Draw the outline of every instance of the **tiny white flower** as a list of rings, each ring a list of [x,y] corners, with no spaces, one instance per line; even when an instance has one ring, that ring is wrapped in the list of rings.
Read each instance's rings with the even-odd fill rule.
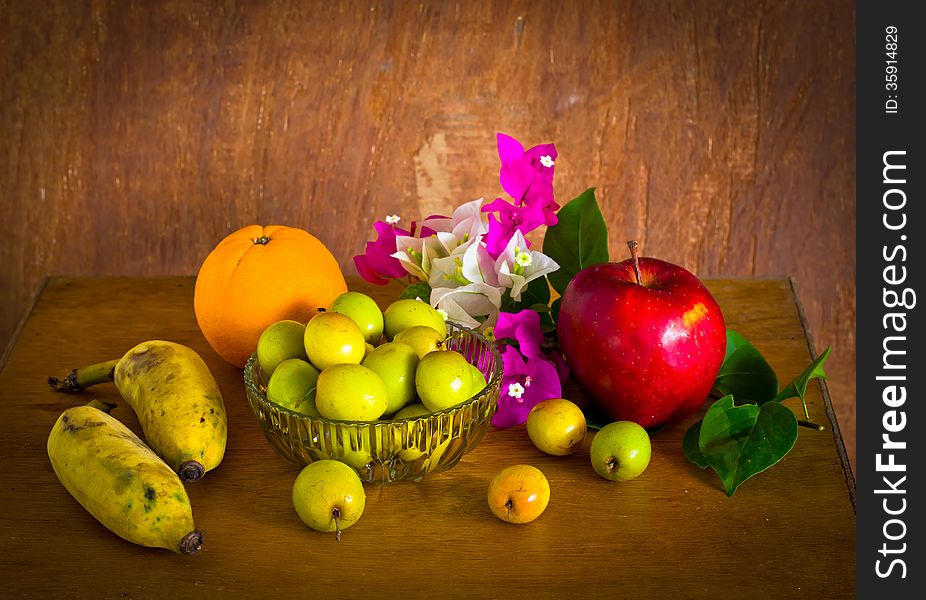
[[[553,167],[555,163],[550,155],[544,155],[540,157],[540,161],[543,166],[549,168]]]
[[[398,223],[401,219],[398,215],[393,214],[385,217],[385,221],[387,224],[394,225]]]
[[[447,311],[441,308],[438,308],[437,311],[441,316],[444,321],[447,321],[448,317],[448,315]]]
[[[517,399],[521,398],[525,391],[524,387],[519,383],[516,382],[509,385],[508,390],[508,395]]]
[[[531,265],[532,261],[532,257],[530,253],[526,251],[521,251],[516,254],[515,259],[515,264],[521,267],[527,267]]]

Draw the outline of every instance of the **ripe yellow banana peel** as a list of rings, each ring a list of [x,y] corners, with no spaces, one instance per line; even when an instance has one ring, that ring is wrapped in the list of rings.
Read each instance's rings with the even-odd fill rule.
[[[110,407],[94,401],[89,405],[69,408],[59,416],[47,440],[47,452],[55,473],[63,485],[79,503],[101,523],[120,537],[142,546],[166,548],[182,554],[191,554],[199,551],[204,538],[194,525],[190,502],[183,484],[175,472],[128,428],[106,412]]]
[[[59,391],[76,392],[98,383],[114,380],[121,395],[136,413],[149,446],[186,482],[195,481],[219,465],[224,456],[227,437],[227,419],[222,396],[206,364],[194,350],[180,344],[159,340],[141,342],[128,351],[122,358],[71,371],[65,379],[49,378],[49,383]]]

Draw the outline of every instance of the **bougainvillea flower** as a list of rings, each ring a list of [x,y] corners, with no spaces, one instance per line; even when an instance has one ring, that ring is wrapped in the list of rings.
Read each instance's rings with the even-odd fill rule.
[[[499,177],[503,189],[514,198],[516,204],[520,204],[532,189],[536,195],[548,195],[552,201],[552,187],[557,153],[553,144],[542,144],[525,151],[520,143],[515,138],[498,132],[497,137],[498,154],[502,164]]]
[[[482,207],[483,212],[494,213],[488,216],[488,230],[485,241],[489,253],[493,258],[497,258],[507,245],[516,231],[526,234],[545,224],[547,219],[543,206],[526,204],[520,206],[516,206],[498,197],[498,199]]]
[[[517,341],[521,354],[530,359],[543,357],[541,349],[543,338],[539,314],[535,311],[530,309],[524,309],[517,313],[511,313],[505,312],[501,313],[493,330],[493,334],[496,339],[506,338]]]
[[[561,385],[555,366],[542,358],[526,359],[512,346],[507,346],[502,354],[504,369],[498,403],[498,409],[492,420],[492,424],[502,428],[524,423],[531,408],[543,400],[561,397]]]
[[[378,221],[373,224],[377,234],[376,240],[367,242],[365,248],[365,254],[354,256],[354,262],[359,274],[367,281],[379,285],[384,285],[388,283],[390,278],[404,277],[406,270],[398,260],[392,256],[396,251],[396,242],[397,236],[406,236],[411,235],[408,231],[395,227],[394,223],[389,223],[385,221]],[[391,220],[397,222],[397,218],[387,217]]]
[[[391,256],[399,261],[410,274],[426,282],[430,280],[433,262],[437,259],[451,256],[461,245],[465,244],[487,232],[487,226],[482,217],[480,209],[482,202],[482,198],[460,205],[450,217],[432,216],[421,223],[422,237],[400,236],[396,237],[396,252]],[[426,237],[425,232],[433,232]]]
[[[531,281],[559,269],[559,265],[551,258],[538,251],[530,251],[523,235],[520,231],[515,231],[504,251],[499,255],[496,261],[496,269],[499,285],[504,288],[510,288],[510,295],[513,300],[520,301],[521,293]]]
[[[430,231],[435,234],[444,233],[452,234],[461,241],[467,240],[487,232],[487,227],[481,216],[481,206],[484,199],[481,198],[462,204],[456,208],[450,217],[436,216],[429,217],[422,222],[422,237],[426,237],[424,231]]]
[[[407,273],[423,281],[428,281],[431,268],[432,259],[446,255],[440,242],[436,236],[421,238],[410,236],[396,236],[395,241],[396,250],[391,256],[398,261]]]
[[[499,287],[498,278],[495,268],[495,257],[491,256],[484,242],[484,236],[479,236],[468,246],[463,256],[462,267],[462,274],[464,278],[471,282],[479,282],[486,283],[495,287]]]
[[[473,283],[455,288],[433,288],[430,298],[431,305],[446,312],[448,320],[460,323],[467,327],[476,328],[494,326],[499,314],[501,303],[501,290],[485,283]]]

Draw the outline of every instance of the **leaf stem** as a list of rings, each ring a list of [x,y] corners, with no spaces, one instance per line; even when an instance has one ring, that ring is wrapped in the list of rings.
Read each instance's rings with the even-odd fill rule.
[[[805,427],[811,429],[818,431],[825,431],[825,426],[806,420],[798,420],[797,422],[799,426]]]
[[[639,266],[639,261],[637,251],[639,245],[636,240],[629,240],[627,244],[629,248],[636,281],[639,285],[643,285],[641,273]]]

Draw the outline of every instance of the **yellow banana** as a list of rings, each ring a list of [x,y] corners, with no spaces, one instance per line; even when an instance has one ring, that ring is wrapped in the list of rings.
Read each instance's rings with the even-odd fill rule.
[[[208,471],[218,466],[223,458],[227,440],[227,418],[221,394],[206,364],[196,352],[185,346],[168,341],[154,340],[141,343],[130,350],[120,359],[72,371],[63,381],[50,377],[49,382],[57,389],[64,391],[78,391],[96,383],[114,381],[122,396],[136,413],[149,446],[176,471],[184,482],[197,481]]]
[[[191,554],[199,550],[203,540],[202,535],[194,526],[191,507],[185,488],[175,472],[122,423],[96,407],[90,405],[70,408],[61,414],[50,433],[47,444],[48,457],[59,480],[77,501],[107,528],[124,539],[143,546],[165,548],[184,554]]]

